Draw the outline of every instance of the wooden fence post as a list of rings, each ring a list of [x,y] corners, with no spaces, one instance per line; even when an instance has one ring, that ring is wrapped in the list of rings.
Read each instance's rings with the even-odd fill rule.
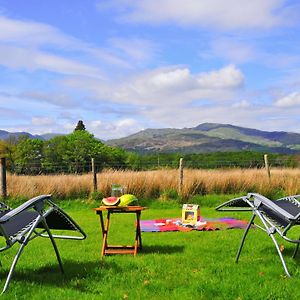
[[[266,168],[268,179],[269,177],[269,182],[271,179],[270,169],[268,161],[268,156],[266,153],[264,156],[265,169]]]
[[[7,189],[6,172],[6,158],[3,158],[3,156],[0,160],[0,186],[0,197],[6,198],[7,196]]]
[[[183,158],[180,158],[179,165],[179,188],[178,186],[179,195],[181,195],[183,191]]]
[[[96,192],[97,192],[97,174],[95,166],[95,160],[96,159],[92,158],[92,166],[93,182],[93,191]]]

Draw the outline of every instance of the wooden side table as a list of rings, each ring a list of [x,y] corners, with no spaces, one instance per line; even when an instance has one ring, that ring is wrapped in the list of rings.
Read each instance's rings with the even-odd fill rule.
[[[140,218],[142,209],[143,211],[147,207],[137,206],[128,206],[124,207],[114,206],[101,206],[94,209],[100,217],[100,224],[102,232],[103,239],[103,243],[102,247],[101,256],[102,257],[106,254],[133,254],[136,256],[138,248],[141,249],[142,247],[142,242],[140,226]],[[108,235],[110,222],[110,218],[111,214],[117,214],[119,213],[132,213],[136,214],[136,227],[135,244],[132,246],[108,245]],[[104,223],[103,212],[107,210],[107,216],[105,224]]]

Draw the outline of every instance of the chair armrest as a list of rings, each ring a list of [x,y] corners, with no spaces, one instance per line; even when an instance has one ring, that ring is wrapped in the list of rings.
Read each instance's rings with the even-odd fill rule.
[[[240,197],[234,198],[225,202],[222,204],[216,207],[215,210],[220,211],[252,211],[253,209],[253,205],[246,196],[242,196]]]
[[[50,199],[51,197],[51,195],[41,195],[36,197],[35,197],[27,201],[18,207],[10,211],[6,214],[0,218],[0,224],[6,222],[11,218],[26,210],[27,210],[35,206],[39,203]]]
[[[292,220],[296,220],[297,219],[297,215],[296,217],[291,214],[287,211],[282,208],[276,204],[276,201],[273,201],[259,194],[255,193],[249,193],[248,196],[249,198],[253,197],[255,206],[258,208],[260,204],[261,203],[266,206],[273,211],[279,214],[288,219]]]

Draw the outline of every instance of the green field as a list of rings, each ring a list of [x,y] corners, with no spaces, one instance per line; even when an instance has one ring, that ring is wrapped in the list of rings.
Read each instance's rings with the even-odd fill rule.
[[[300,299],[300,254],[294,261],[291,257],[293,248],[285,243],[286,261],[293,277],[286,278],[274,246],[265,233],[257,229],[251,229],[239,262],[235,265],[234,257],[244,230],[238,229],[208,232],[197,232],[142,233],[143,249],[135,258],[131,255],[119,255],[100,257],[100,250],[102,243],[98,218],[91,208],[91,204],[65,202],[61,203],[66,210],[82,227],[89,237],[83,241],[74,241],[58,240],[58,245],[65,269],[65,275],[61,274],[49,240],[40,238],[32,241],[25,249],[18,264],[8,291],[1,299],[196,299]],[[134,238],[134,215],[113,215],[109,242],[114,243],[131,244]],[[174,217],[180,217],[181,209],[180,205],[167,203],[162,205],[150,205],[150,209],[143,212],[142,219],[152,219]],[[11,262],[17,249],[16,245],[14,248],[1,254],[2,267],[0,273],[2,288]],[[217,217],[232,216],[247,219],[250,215],[233,213],[219,213],[208,207],[201,207],[201,215],[208,217]]]

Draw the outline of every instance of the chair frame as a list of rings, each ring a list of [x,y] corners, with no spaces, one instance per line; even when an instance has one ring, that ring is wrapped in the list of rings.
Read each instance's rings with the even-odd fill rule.
[[[82,240],[86,238],[86,235],[76,222],[54,203],[51,199],[51,195],[42,195],[31,199],[14,209],[12,209],[4,203],[0,202],[0,210],[3,214],[0,218],[0,232],[6,241],[6,246],[0,247],[0,253],[12,247],[15,243],[19,242],[21,244],[15,256],[11,266],[3,289],[2,294],[7,290],[17,263],[27,243],[37,237],[43,237],[50,238],[50,240],[54,249],[61,272],[64,273],[64,271],[61,258],[54,238]],[[71,230],[76,231],[81,235],[74,236],[70,235],[53,235],[47,223],[46,219],[52,212],[56,212],[66,219]],[[12,235],[8,234],[5,228],[5,224],[7,224],[11,221],[16,220],[23,214],[30,211],[33,212],[32,217],[22,228]]]
[[[238,261],[246,238],[250,228],[253,225],[267,233],[267,234],[272,240],[275,246],[285,272],[288,277],[291,277],[284,259],[279,245],[274,235],[277,234],[286,241],[296,244],[296,246],[292,257],[295,258],[299,248],[300,239],[293,239],[287,236],[290,229],[296,225],[300,225],[300,203],[299,201],[300,195],[295,195],[281,198],[274,201],[267,198],[257,193],[249,193],[245,196],[232,199],[222,204],[215,209],[219,211],[252,211],[252,215],[242,237],[236,256],[236,264]],[[277,204],[283,202],[293,204],[298,212],[294,214]],[[261,220],[262,226],[253,222],[257,216]]]

